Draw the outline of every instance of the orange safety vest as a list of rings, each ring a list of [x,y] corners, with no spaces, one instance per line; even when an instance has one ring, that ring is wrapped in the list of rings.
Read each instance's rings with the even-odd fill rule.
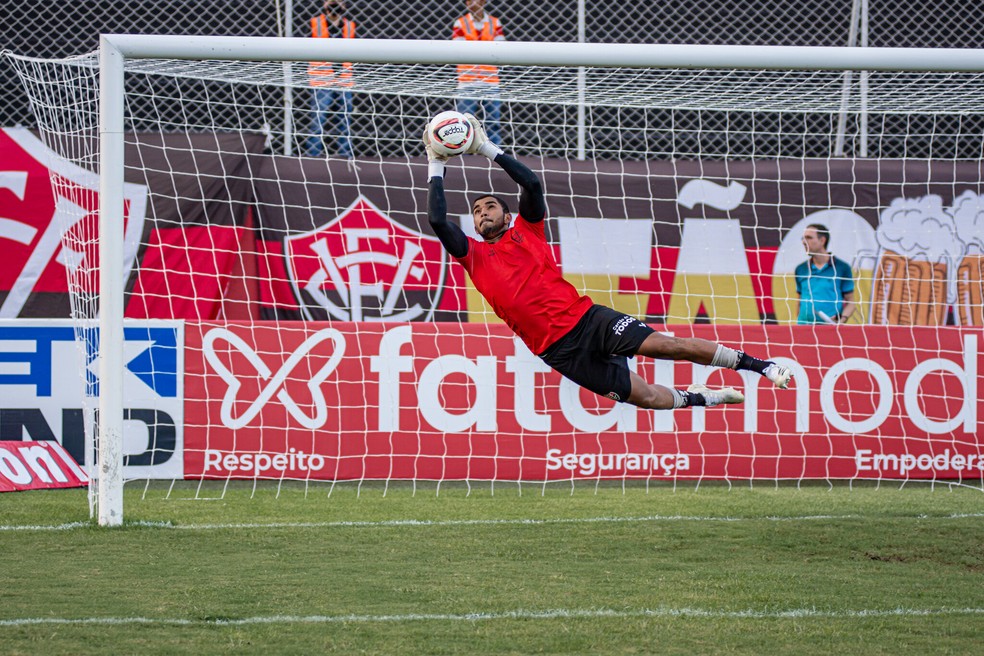
[[[470,13],[459,18],[459,25],[467,41],[493,41],[500,25],[496,17],[489,15],[481,30],[477,28]],[[490,65],[457,65],[459,85],[478,82],[490,84],[499,84],[498,67]]]
[[[328,62],[309,62],[308,72],[310,85],[314,87],[337,86],[353,87],[352,72],[352,62],[343,62],[341,72],[336,76],[332,63]],[[312,38],[330,38],[326,15],[322,14],[311,18]],[[355,30],[356,26],[354,21],[342,18],[342,38],[355,38]]]

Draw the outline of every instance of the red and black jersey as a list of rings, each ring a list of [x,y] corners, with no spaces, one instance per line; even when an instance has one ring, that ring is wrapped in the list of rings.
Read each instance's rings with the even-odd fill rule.
[[[593,304],[590,298],[579,294],[576,288],[563,278],[544,233],[544,222],[531,223],[518,216],[512,227],[494,244],[470,239],[467,253],[457,260],[463,265],[477,289],[490,304],[495,312],[524,342],[534,354],[541,354],[552,344],[570,331]]]

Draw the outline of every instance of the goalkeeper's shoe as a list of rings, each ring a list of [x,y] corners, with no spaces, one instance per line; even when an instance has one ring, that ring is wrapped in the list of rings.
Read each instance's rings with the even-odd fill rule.
[[[744,397],[742,393],[730,387],[713,390],[704,385],[698,384],[694,384],[688,387],[687,391],[691,393],[696,393],[702,395],[706,402],[706,407],[712,407],[724,404],[735,404],[744,402]]]
[[[778,387],[782,389],[787,389],[790,380],[792,376],[791,370],[787,367],[772,362],[763,370],[762,375],[769,379]]]

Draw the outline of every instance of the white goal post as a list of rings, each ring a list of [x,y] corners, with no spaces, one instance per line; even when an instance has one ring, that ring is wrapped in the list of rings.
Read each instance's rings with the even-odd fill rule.
[[[123,518],[122,488],[124,275],[123,271],[124,179],[124,73],[126,60],[142,59],[292,62],[325,61],[389,64],[493,64],[503,66],[538,66],[748,70],[775,70],[984,72],[984,50],[956,49],[888,49],[866,48],[647,45],[504,42],[474,43],[443,41],[382,41],[376,40],[107,35],[100,38],[99,139],[100,194],[99,199],[100,282],[100,360],[98,520],[101,525],[119,525]]]

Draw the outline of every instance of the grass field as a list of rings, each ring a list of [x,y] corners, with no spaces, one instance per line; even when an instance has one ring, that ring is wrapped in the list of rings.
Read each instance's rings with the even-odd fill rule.
[[[128,485],[125,503],[129,523],[120,530],[89,525],[83,490],[0,494],[0,653],[395,653],[462,654],[485,653],[751,653],[978,654],[984,637],[984,493],[978,490],[929,486],[732,488],[716,486],[682,490],[609,487],[495,487],[463,487],[379,487],[297,488],[206,487],[198,492],[214,500],[188,500],[193,487],[171,493]]]

